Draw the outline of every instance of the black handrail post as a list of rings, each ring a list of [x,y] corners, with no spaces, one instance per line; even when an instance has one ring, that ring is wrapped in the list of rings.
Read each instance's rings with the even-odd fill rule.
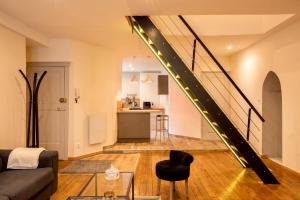
[[[247,133],[247,141],[249,141],[250,133],[250,129],[251,117],[251,113],[252,109],[250,107],[249,109],[248,114],[248,118]]]
[[[192,64],[192,70],[194,73],[195,60],[196,46],[196,41],[198,40],[194,39],[193,46],[193,51]]]
[[[261,114],[260,114],[250,101],[242,91],[233,80],[223,67],[216,58],[210,51],[208,48],[199,37],[187,22],[181,15],[178,16],[180,19],[193,35],[196,39],[201,45],[203,47],[210,57],[216,64],[219,68],[224,74],[243,98],[253,110],[261,120],[263,122],[265,121]]]

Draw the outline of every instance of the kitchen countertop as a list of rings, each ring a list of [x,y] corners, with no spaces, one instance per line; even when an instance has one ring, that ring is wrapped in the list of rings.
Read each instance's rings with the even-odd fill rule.
[[[148,109],[134,110],[130,110],[126,109],[125,111],[125,109],[121,111],[116,112],[119,113],[151,113],[164,112],[164,109],[162,108],[156,108],[152,109]]]

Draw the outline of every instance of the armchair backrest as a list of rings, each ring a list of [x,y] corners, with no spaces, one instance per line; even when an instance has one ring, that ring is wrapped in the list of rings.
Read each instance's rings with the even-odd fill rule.
[[[194,159],[192,155],[188,153],[182,151],[172,150],[170,152],[170,161],[175,163],[187,166],[191,166],[190,165],[193,161]]]

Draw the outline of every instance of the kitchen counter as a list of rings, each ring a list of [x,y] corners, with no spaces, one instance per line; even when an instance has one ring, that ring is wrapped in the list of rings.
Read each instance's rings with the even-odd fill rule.
[[[128,110],[128,109],[120,111],[117,112],[117,120],[118,138],[118,142],[150,142],[151,126],[151,118],[152,114],[155,115],[155,113],[164,113],[164,109],[156,108],[158,109],[152,109],[132,110]]]
[[[159,108],[155,109],[148,109],[134,110],[130,110],[126,109],[125,111],[125,109],[121,111],[118,111],[118,113],[155,113],[164,112],[164,109],[162,108]]]

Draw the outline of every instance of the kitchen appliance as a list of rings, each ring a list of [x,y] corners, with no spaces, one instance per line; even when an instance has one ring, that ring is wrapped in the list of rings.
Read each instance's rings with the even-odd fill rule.
[[[154,104],[148,101],[144,101],[146,102],[143,102],[143,109],[151,109],[151,106]]]

